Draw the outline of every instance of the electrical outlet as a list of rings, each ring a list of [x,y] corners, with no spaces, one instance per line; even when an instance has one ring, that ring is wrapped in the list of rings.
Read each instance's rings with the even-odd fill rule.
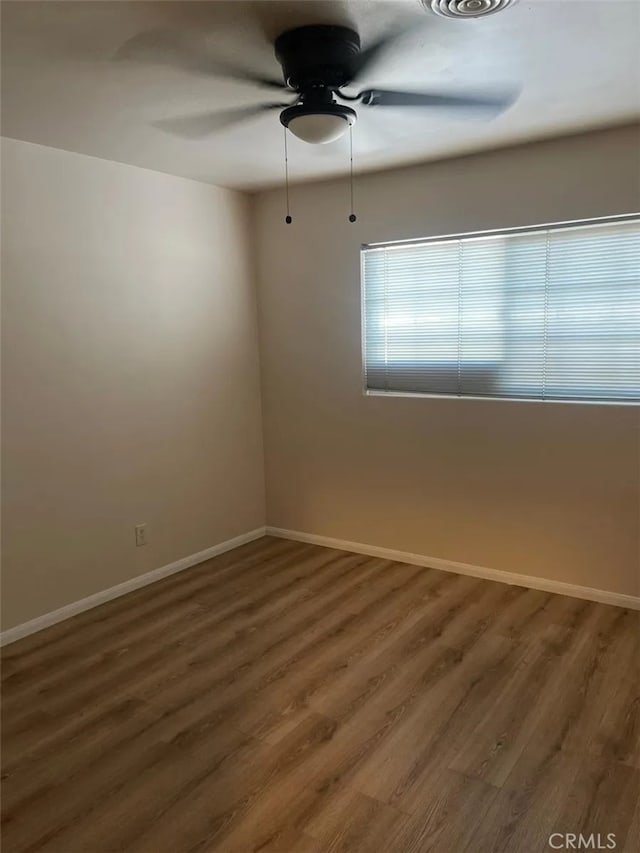
[[[135,525],[135,536],[136,546],[142,546],[147,544],[147,527],[146,523]]]

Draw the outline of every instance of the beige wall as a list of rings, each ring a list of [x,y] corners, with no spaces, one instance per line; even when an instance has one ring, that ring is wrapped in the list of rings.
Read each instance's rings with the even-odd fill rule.
[[[249,237],[249,198],[233,192],[140,169],[11,140],[2,141],[3,263],[3,628],[7,628],[264,524],[259,375]],[[134,547],[134,524],[148,522],[149,545]]]
[[[240,194],[152,172],[11,140],[2,143],[3,427],[3,624],[5,629],[261,525],[264,519],[260,394],[251,247],[258,253],[268,524],[636,595],[640,593],[638,561],[639,410],[623,407],[371,397],[361,395],[359,245],[363,242],[628,212],[639,208],[637,131],[622,129],[358,178],[356,188],[358,223],[348,224],[348,187],[344,180],[293,187],[293,226],[283,224],[283,192],[262,193],[254,198],[254,236],[250,239],[250,200]],[[150,544],[136,549],[132,527],[147,521]]]
[[[357,178],[357,224],[348,224],[348,185],[344,180],[293,187],[291,196],[294,224],[285,226],[283,192],[274,190],[257,196],[256,213],[267,489],[267,521],[271,525],[635,595],[639,593],[638,533],[638,409],[632,407],[434,399],[363,397],[361,390],[359,247],[361,243],[632,212],[639,208],[638,130],[626,128]]]

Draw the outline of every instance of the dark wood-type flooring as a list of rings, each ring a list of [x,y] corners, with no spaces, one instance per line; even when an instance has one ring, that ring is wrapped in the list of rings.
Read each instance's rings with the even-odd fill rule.
[[[3,654],[3,852],[250,853],[536,853],[550,850],[547,840],[552,832],[616,834],[616,851],[640,851],[640,784],[638,642],[638,612],[299,543],[264,538],[5,647]]]

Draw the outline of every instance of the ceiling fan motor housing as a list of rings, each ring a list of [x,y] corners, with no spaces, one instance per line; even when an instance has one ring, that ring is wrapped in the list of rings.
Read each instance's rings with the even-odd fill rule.
[[[335,90],[347,84],[351,81],[356,60],[360,52],[360,41],[358,33],[346,27],[334,25],[311,25],[297,28],[284,33],[275,40],[275,54],[282,67],[285,81],[289,87],[299,92],[306,92],[313,88],[324,87]]]

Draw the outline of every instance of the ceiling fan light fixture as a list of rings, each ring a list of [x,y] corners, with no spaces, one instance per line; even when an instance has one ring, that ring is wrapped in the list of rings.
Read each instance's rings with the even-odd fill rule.
[[[421,0],[424,6],[440,16],[455,19],[481,17],[501,11],[513,4],[514,0]]]
[[[356,114],[352,108],[337,104],[330,104],[325,107],[319,106],[307,106],[303,104],[293,106],[283,110],[280,116],[281,123],[300,139],[311,144],[326,144],[336,140],[345,134],[349,128],[355,123]]]

